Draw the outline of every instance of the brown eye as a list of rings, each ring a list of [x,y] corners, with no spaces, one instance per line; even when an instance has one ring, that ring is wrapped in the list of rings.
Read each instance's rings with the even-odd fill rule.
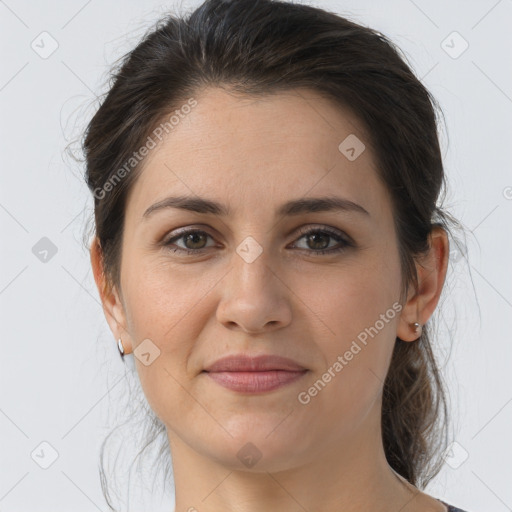
[[[353,245],[347,238],[346,240],[341,233],[327,228],[315,228],[302,231],[302,235],[298,240],[305,239],[306,243],[306,247],[304,249],[317,255],[340,252]],[[329,243],[330,244],[333,240],[338,243],[333,246],[329,247]]]
[[[205,244],[208,238],[211,237],[208,233],[200,230],[186,230],[166,241],[164,245],[170,248],[175,252],[179,252],[183,251],[187,253],[196,253],[206,248]],[[175,241],[182,241],[184,247],[176,244]]]

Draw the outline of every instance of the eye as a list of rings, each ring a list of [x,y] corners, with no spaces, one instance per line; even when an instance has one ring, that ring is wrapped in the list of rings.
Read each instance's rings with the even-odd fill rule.
[[[196,229],[189,229],[183,231],[179,234],[167,240],[164,244],[173,250],[173,252],[184,252],[188,254],[198,253],[205,248],[204,242],[208,237],[212,238],[209,234],[204,231]],[[185,247],[172,248],[173,245],[177,245],[173,242],[183,240]]]
[[[347,237],[343,236],[342,232],[325,227],[317,228],[301,229],[302,236],[298,239],[300,240],[304,238],[306,241],[306,245],[310,245],[306,249],[311,249],[311,252],[315,255],[320,255],[328,253],[332,254],[345,250],[346,248],[354,245]],[[338,243],[338,247],[329,247],[329,239],[333,239]]]
[[[327,227],[318,228],[300,229],[301,237],[297,240],[305,239],[307,245],[311,246],[304,249],[316,255],[329,253],[331,254],[343,251],[348,247],[354,246],[349,237],[338,231]],[[164,241],[163,245],[171,249],[174,253],[199,254],[208,247],[206,244],[208,238],[214,239],[207,232],[197,229],[185,229],[178,234]],[[339,246],[329,247],[333,238]],[[180,246],[177,242],[182,242],[184,246]]]

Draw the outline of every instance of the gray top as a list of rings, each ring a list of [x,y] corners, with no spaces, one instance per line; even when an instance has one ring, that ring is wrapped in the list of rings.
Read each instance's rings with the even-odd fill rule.
[[[467,512],[461,509],[451,505],[441,500],[438,500],[442,502],[448,508],[448,512]]]

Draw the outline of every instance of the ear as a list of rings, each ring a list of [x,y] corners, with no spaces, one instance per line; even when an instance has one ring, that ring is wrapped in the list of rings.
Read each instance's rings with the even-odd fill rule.
[[[436,226],[432,230],[429,236],[430,249],[428,254],[415,264],[418,277],[418,289],[410,291],[407,301],[402,310],[397,332],[397,336],[404,341],[415,341],[418,337],[411,324],[418,322],[422,327],[432,315],[438,303],[444,284],[448,265],[449,245],[447,233],[443,228]]]
[[[94,236],[90,249],[90,259],[95,281],[99,292],[105,317],[116,340],[122,339],[123,346],[126,354],[132,352],[132,346],[131,339],[126,328],[126,318],[125,309],[115,286],[111,286],[105,275],[103,265],[103,256],[100,244],[98,238]]]

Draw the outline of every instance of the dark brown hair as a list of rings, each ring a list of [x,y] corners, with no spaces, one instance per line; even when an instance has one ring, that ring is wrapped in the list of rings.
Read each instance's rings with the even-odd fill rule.
[[[138,164],[105,194],[105,185],[144,143],[159,123],[192,97],[198,97],[206,87],[219,87],[244,95],[264,95],[300,88],[312,89],[353,112],[365,127],[368,144],[374,152],[380,177],[390,193],[401,261],[403,298],[410,286],[417,287],[415,262],[429,250],[429,235],[435,225],[452,234],[448,224],[461,227],[459,223],[438,205],[440,193],[446,186],[437,128],[439,105],[411,70],[398,48],[381,33],[319,8],[282,1],[260,0],[208,0],[185,17],[167,16],[145,35],[139,45],[122,58],[112,75],[111,88],[87,128],[83,145],[86,158],[86,182],[95,196],[94,207],[95,228],[101,247],[105,271],[111,284],[119,286],[120,254],[126,199],[140,172]],[[447,444],[447,399],[431,345],[432,325],[428,322],[418,341],[406,343],[397,338],[382,397],[382,430],[385,453],[390,466],[412,484],[422,488],[438,473],[442,464],[441,449]],[[152,415],[156,433],[161,434],[165,427]]]

